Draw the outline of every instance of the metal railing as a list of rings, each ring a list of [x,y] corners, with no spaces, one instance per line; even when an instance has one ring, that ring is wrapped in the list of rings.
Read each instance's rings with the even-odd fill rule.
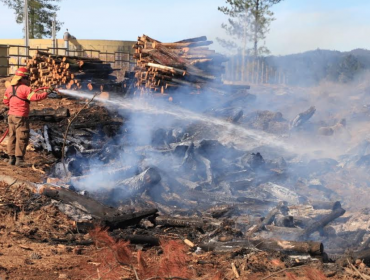
[[[0,47],[8,49],[7,50],[7,55],[1,55],[0,58],[5,58],[7,61],[8,62],[4,65],[0,65],[1,70],[2,69],[6,68],[7,70],[7,75],[8,77],[10,73],[11,74],[9,70],[10,67],[15,66],[18,68],[21,66],[27,65],[25,64],[27,63],[22,63],[22,58],[30,58],[25,54],[27,53],[26,51],[27,47],[26,46],[18,45],[1,45]],[[12,63],[10,60],[12,57],[16,57],[17,58],[17,62],[16,63]],[[8,51],[12,48],[14,48],[16,49],[16,53],[11,53]],[[23,55],[20,49],[24,49],[24,53]]]
[[[122,51],[111,52],[89,49],[77,50],[62,48],[61,47],[55,48],[51,47],[43,48],[33,48],[20,45],[0,45],[0,46],[8,49],[7,56],[0,56],[0,58],[7,58],[7,65],[0,65],[0,68],[7,68],[7,76],[12,74],[10,70],[11,66],[15,66],[18,68],[26,65],[26,61],[22,62],[22,58],[30,59],[32,56],[26,56],[27,51],[25,50],[28,49],[28,53],[39,50],[52,53],[51,50],[55,50],[55,55],[63,55],[85,57],[98,58],[106,63],[114,64],[113,68],[120,70],[124,70],[131,71],[136,64],[131,53]],[[16,48],[16,53],[10,53],[10,48]],[[17,59],[16,63],[12,63],[10,59],[16,57]],[[124,56],[128,56],[125,59]]]

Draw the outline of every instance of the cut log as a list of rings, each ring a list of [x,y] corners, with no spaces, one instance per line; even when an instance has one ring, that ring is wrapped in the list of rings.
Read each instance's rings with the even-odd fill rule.
[[[174,42],[177,43],[185,43],[194,42],[207,41],[207,37],[205,36],[202,36],[194,38],[186,39],[180,41]]]
[[[198,41],[200,42],[195,42],[177,43],[153,43],[153,48],[158,48],[163,47],[173,49],[179,49],[189,47],[194,47],[207,46],[212,44],[214,42],[212,41]]]
[[[31,119],[34,118],[42,118],[47,120],[58,121],[62,119],[68,118],[70,115],[69,109],[61,107],[57,109],[56,110],[51,108],[47,108],[40,110],[31,110],[29,116]]]
[[[269,251],[280,251],[287,252],[304,253],[308,253],[311,255],[321,255],[324,251],[324,245],[320,242],[308,241],[304,242],[294,241],[279,240],[265,239],[262,240],[260,239],[250,241],[259,249]]]
[[[63,188],[48,184],[43,184],[39,189],[39,193],[46,196],[51,198],[71,205],[84,212],[89,214],[98,219],[104,220],[107,217],[116,215],[116,209],[108,207],[104,205],[89,197],[81,195],[73,191]]]
[[[101,222],[102,222],[103,226],[107,226],[112,230],[119,228],[122,228],[139,223],[141,219],[146,218],[152,216],[153,216],[159,211],[156,209],[146,209],[148,210],[135,211],[137,212],[127,214],[123,213],[120,213],[116,212],[114,216],[110,215],[103,218]]]
[[[341,208],[336,208],[338,209],[333,210],[330,214],[323,216],[320,220],[313,223],[306,228],[298,237],[300,239],[306,239],[313,233],[324,228],[324,227],[337,218],[341,216],[346,212],[345,210]]]
[[[230,249],[235,250],[239,248],[247,248],[251,249],[256,248],[263,250],[274,251],[279,251],[289,253],[306,253],[314,256],[317,255],[321,255],[324,251],[324,245],[320,242],[316,242],[310,241],[306,242],[290,241],[280,240],[262,239],[254,239],[252,240],[240,240],[232,242],[213,242],[205,244],[201,244],[197,245],[205,251],[213,251],[219,248],[225,247]]]
[[[311,201],[310,203],[314,209],[323,209],[334,210],[338,208],[341,208],[341,204],[340,201],[334,201],[336,202],[330,201]]]
[[[89,197],[81,195],[73,191],[63,188],[48,184],[43,184],[39,189],[39,193],[46,196],[51,198],[71,205],[84,212],[89,214],[100,222],[102,226],[107,226],[111,229],[122,228],[134,224],[138,223],[142,219],[151,216],[155,215],[158,211],[157,209],[151,209],[143,210],[128,214],[122,213],[113,208],[104,205]]]
[[[156,68],[166,70],[176,74],[185,75],[186,73],[186,71],[181,69],[179,69],[172,67],[162,65],[154,63],[148,63],[147,66]]]
[[[157,225],[173,227],[188,227],[201,228],[205,225],[204,221],[200,219],[190,218],[176,217],[178,218],[166,216],[158,216],[160,217],[156,217],[155,222]]]
[[[161,43],[145,35],[138,37],[137,43],[132,47],[136,49],[133,57],[138,60],[135,69],[135,83],[132,84],[142,92],[145,91],[155,94],[161,92],[163,97],[164,93],[171,94],[179,90],[184,88],[186,92],[193,93],[199,93],[199,89],[205,88],[210,91],[222,94],[232,93],[233,89],[221,83],[221,77],[226,68],[221,64],[228,60],[225,56],[218,54],[214,51],[202,46],[211,44],[211,41],[207,41],[205,36],[187,39],[173,43]],[[212,88],[208,85],[210,81],[219,83],[220,87],[216,85]]]

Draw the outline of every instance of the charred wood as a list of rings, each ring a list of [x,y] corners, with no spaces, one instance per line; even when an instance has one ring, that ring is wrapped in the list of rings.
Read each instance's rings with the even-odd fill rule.
[[[120,233],[117,235],[114,234],[114,231],[112,235],[119,239],[130,241],[130,244],[140,244],[152,246],[158,246],[160,245],[160,241],[159,238],[153,236],[143,235],[126,235],[122,233]]]
[[[106,125],[113,126],[122,126],[123,122],[124,121],[113,120],[112,121],[108,121],[96,122],[97,121],[92,122],[88,122],[72,124],[71,127],[74,128],[78,129],[81,128],[92,128],[101,127]]]
[[[113,216],[116,214],[116,210],[114,208],[110,208],[104,205],[89,197],[81,195],[73,191],[63,188],[47,184],[45,184],[40,187],[39,192],[41,194],[51,198],[71,205],[84,212],[89,214],[98,219],[104,219],[109,216]]]
[[[368,250],[364,250],[359,252],[355,252],[353,255],[354,259],[359,259],[363,261],[366,265],[370,265],[370,249],[366,249]]]
[[[51,152],[53,150],[50,142],[48,131],[48,126],[46,125],[44,125],[44,129],[43,133],[45,141],[46,146],[46,150],[49,152]]]
[[[330,202],[332,201],[325,202],[327,201],[311,201],[310,203],[314,209],[323,209],[334,210],[338,208],[341,208],[341,204],[340,201]]]
[[[118,189],[122,188],[128,192],[128,193],[133,194],[141,192],[156,184],[161,181],[161,177],[157,169],[152,167],[148,168],[140,174],[130,178],[125,179],[117,183],[114,189]]]
[[[156,209],[149,209],[145,210],[137,211],[135,212],[126,214],[117,212],[113,217],[112,215],[105,217],[101,220],[104,226],[108,226],[111,230],[119,228],[123,228],[134,224],[138,224],[139,223],[141,219],[146,218],[152,216],[153,216],[159,211]]]
[[[264,219],[263,221],[256,225],[248,232],[247,236],[251,236],[255,233],[263,229],[266,225],[270,225],[274,220],[276,215],[282,210],[280,209],[286,208],[287,204],[286,202],[280,202],[276,207],[271,210],[270,211]]]
[[[31,119],[34,118],[42,118],[46,120],[53,121],[58,121],[69,117],[70,116],[69,109],[61,107],[57,109],[56,110],[51,108],[47,108],[40,110],[31,110],[29,116]]]
[[[303,253],[307,253],[311,255],[321,255],[324,251],[324,247],[321,242],[307,241],[306,242],[294,241],[278,240],[266,239],[262,240],[259,239],[250,241],[259,249],[264,250],[280,251],[287,252]]]
[[[274,224],[279,227],[294,227],[294,221],[293,216],[276,215],[275,217]]]
[[[224,242],[220,243],[218,242],[214,242],[206,244],[197,245],[205,251],[214,251],[218,248],[223,247],[229,248],[229,250],[235,250],[239,248],[244,248],[251,249],[255,248],[263,250],[274,251],[279,251],[289,253],[304,253],[312,255],[322,255],[324,248],[323,244],[319,242],[307,241],[308,242],[288,241],[283,240],[259,239],[252,240],[243,240],[231,242]]]
[[[222,205],[218,206],[215,206],[207,210],[207,212],[209,212],[213,218],[220,218],[225,216],[235,211],[236,209],[237,208],[233,205]]]
[[[360,249],[357,251],[362,251],[368,249],[370,248],[368,248],[370,244],[370,237],[368,237],[359,248]]]
[[[173,227],[187,227],[202,228],[205,224],[203,220],[202,219],[188,218],[179,217],[175,218],[176,217],[163,216],[160,216],[156,217],[155,222],[157,225]]]
[[[306,229],[297,237],[301,239],[305,239],[307,238],[313,233],[316,231],[320,230],[337,218],[341,216],[346,212],[345,210],[341,208],[336,208],[338,209],[333,210],[330,214],[326,215],[320,219],[320,220],[313,223],[306,228]]]
[[[298,127],[302,125],[306,122],[313,116],[316,111],[316,108],[313,106],[307,110],[297,115],[290,123],[290,129],[293,129]]]

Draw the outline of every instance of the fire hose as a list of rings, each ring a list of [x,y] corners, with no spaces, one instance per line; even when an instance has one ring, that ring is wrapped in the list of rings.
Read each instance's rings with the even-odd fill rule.
[[[5,138],[7,135],[9,131],[9,128],[7,128],[0,140],[0,143],[2,143],[2,142]],[[51,87],[43,87],[39,88],[33,91],[36,92],[42,90],[46,90],[50,88]]]

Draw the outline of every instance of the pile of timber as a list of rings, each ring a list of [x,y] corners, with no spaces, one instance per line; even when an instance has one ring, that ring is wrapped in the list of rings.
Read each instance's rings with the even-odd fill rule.
[[[209,49],[207,46],[213,43],[204,36],[196,38],[188,39],[172,43],[162,43],[145,35],[139,37],[137,42],[133,47],[135,51],[134,57],[137,61],[137,65],[135,68],[136,87],[143,90],[148,90],[152,92],[169,93],[180,88],[184,90],[194,91],[194,90],[218,88],[218,90],[227,90],[221,81],[221,77],[224,72],[224,66],[221,64],[229,59],[228,58]]]
[[[68,89],[88,89],[92,90],[93,86],[90,80],[97,79],[107,79],[114,70],[110,64],[106,64],[98,58],[74,56],[66,56],[54,55],[47,52],[39,51],[31,58],[27,62],[27,66],[30,70],[30,79],[33,87],[52,86],[64,86]]]

